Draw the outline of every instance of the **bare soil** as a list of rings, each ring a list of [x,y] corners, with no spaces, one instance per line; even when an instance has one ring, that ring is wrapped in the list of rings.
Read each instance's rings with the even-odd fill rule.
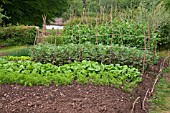
[[[145,106],[146,110],[142,110],[142,102],[144,98],[145,94],[148,89],[152,87],[156,74],[159,70],[159,66],[162,61],[161,59],[158,64],[151,68],[152,69],[153,73],[148,73],[146,72],[143,76],[143,80],[138,86],[132,93],[124,92],[123,90],[114,88],[114,86],[97,86],[89,84],[85,85],[82,85],[75,83],[71,85],[65,86],[57,86],[53,85],[47,86],[36,86],[30,87],[18,85],[0,85],[0,113],[131,113],[132,108],[134,101],[137,97],[141,97],[140,98],[135,104],[133,113],[147,113],[150,105],[146,98]],[[150,72],[152,70],[147,70]]]

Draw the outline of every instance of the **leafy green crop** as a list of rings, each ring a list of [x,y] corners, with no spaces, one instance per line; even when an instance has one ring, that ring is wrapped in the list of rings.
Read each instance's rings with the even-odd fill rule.
[[[68,64],[73,62],[76,61],[84,61],[82,60],[94,61],[105,64],[118,64],[132,66],[141,70],[143,61],[144,53],[144,51],[143,50],[139,50],[135,48],[131,48],[122,46],[115,45],[111,47],[109,46],[102,45],[84,44],[78,44],[80,45],[74,44],[70,44],[59,46],[54,47],[54,45],[47,44],[45,45],[38,45],[33,48],[31,56],[33,61],[44,63],[52,63],[59,66],[60,65]],[[153,53],[148,51],[146,51],[146,63],[145,67],[147,68],[147,66],[154,63],[157,59],[157,57],[154,57]]]
[[[30,86],[35,85],[48,85],[52,83],[55,83],[56,85],[60,85],[64,84],[65,85],[73,83],[73,81],[75,81],[81,84],[92,83],[98,85],[109,85],[113,84],[115,87],[120,88],[120,87],[127,91],[132,91],[137,85],[141,80],[140,74],[141,74],[138,70],[138,69],[131,67],[131,68],[126,65],[122,66],[120,64],[112,65],[114,64],[108,65],[100,64],[96,62],[83,60],[82,62],[75,62],[70,64],[66,64],[62,66],[57,66],[50,64],[45,64],[37,63],[30,61],[20,61],[16,62],[8,61],[4,59],[0,58],[0,84],[4,84],[13,83],[26,85]]]
[[[144,36],[145,38],[144,31],[147,35],[148,30],[147,25],[139,23],[137,23],[134,21],[129,21],[125,20],[121,21],[117,19],[114,19],[112,25],[110,23],[106,23],[96,26],[91,26],[87,24],[79,24],[72,26],[66,26],[63,32],[63,33],[66,38],[66,43],[71,43],[78,44],[79,42],[79,38],[81,44],[89,42],[89,43],[96,44],[96,33],[97,35],[97,39],[99,44],[108,45],[110,45],[112,39],[112,43],[115,44],[122,45],[130,47],[144,48]],[[153,49],[156,43],[157,39],[156,36],[158,35],[150,31],[150,45],[151,49]]]
[[[1,57],[9,61],[16,61],[23,60],[23,61],[27,60],[31,60],[31,57],[27,56],[19,56],[21,57],[15,56],[3,56],[5,57]]]

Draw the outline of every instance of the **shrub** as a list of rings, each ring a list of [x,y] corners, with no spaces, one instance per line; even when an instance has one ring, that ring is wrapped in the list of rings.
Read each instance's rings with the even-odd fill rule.
[[[36,28],[33,26],[11,26],[9,27],[2,27],[0,31],[1,31],[0,34],[0,41],[6,42],[5,43],[5,44],[10,46],[19,45],[30,45],[34,43],[34,41],[36,33]]]
[[[105,64],[117,64],[133,66],[139,69],[143,68],[142,67],[143,59],[144,55],[144,51],[143,50],[139,50],[135,48],[131,48],[122,46],[115,45],[112,47],[103,45],[83,44],[78,44],[80,45],[74,44],[69,44],[55,47],[54,45],[47,44],[45,45],[39,45],[35,46],[32,50],[31,56],[33,61],[44,63],[52,63],[56,65],[62,65],[74,62],[75,61],[80,61],[85,60],[96,61]],[[152,64],[157,60],[151,52],[147,51],[146,54],[146,68],[147,66],[147,65]]]

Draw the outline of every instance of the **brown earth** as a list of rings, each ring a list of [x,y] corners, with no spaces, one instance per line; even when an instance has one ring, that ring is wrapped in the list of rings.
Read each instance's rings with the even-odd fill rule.
[[[134,112],[132,113],[147,113],[150,104],[146,101],[149,99],[146,99],[145,106],[146,110],[142,110],[142,102],[144,98],[145,94],[148,89],[152,87],[156,74],[157,71],[158,73],[160,63],[162,59],[156,66],[152,68],[154,72],[152,73],[145,73],[145,75],[143,75],[143,80],[133,92],[133,93],[124,92],[123,90],[114,88],[114,86],[97,86],[88,84],[86,85],[80,85],[76,83],[66,86],[57,86],[53,85],[49,86],[37,86],[29,87],[18,85],[0,85],[0,113],[131,113],[131,111],[134,101],[137,97],[141,97],[140,98],[137,102],[134,107]]]

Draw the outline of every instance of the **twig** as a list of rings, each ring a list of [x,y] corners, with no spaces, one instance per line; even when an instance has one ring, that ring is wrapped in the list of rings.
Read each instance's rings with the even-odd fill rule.
[[[169,54],[168,57],[167,56],[161,64],[160,69],[158,75],[157,75],[152,88],[149,94],[149,96],[151,96],[155,88],[155,86],[158,81],[159,77],[162,73],[162,71],[164,67],[165,61],[170,58]]]
[[[145,107],[145,101],[147,97],[149,90],[150,89],[148,89],[145,94],[145,96],[142,103],[142,109],[145,110],[146,110]]]
[[[131,110],[131,113],[133,113],[135,106],[136,102],[141,98],[139,97],[137,97],[134,102]]]

